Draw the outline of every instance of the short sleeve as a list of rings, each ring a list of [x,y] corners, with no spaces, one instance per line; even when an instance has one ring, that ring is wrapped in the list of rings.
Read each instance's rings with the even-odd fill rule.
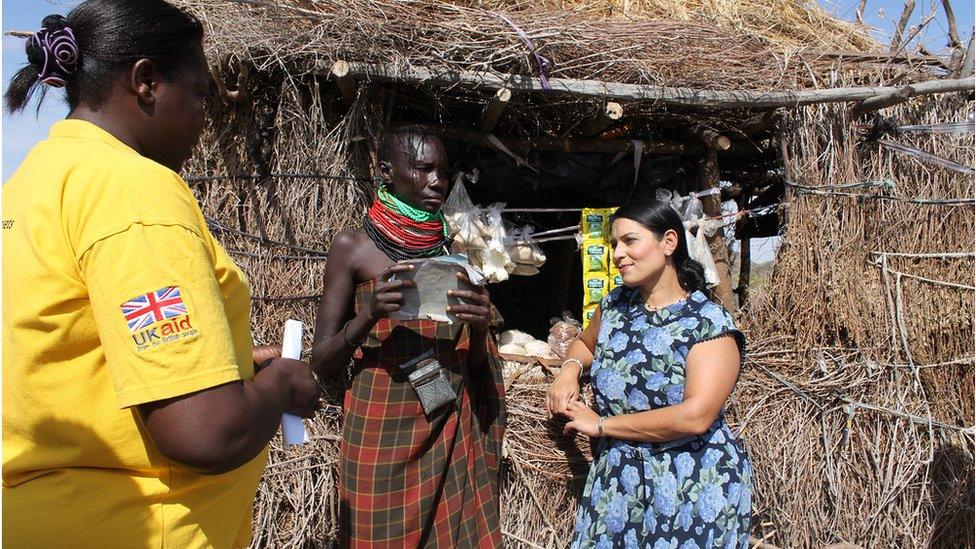
[[[601,311],[606,311],[616,307],[622,298],[624,293],[627,288],[626,286],[618,286],[609,291],[601,300],[600,305]]]
[[[712,340],[722,337],[732,337],[735,341],[739,350],[740,360],[744,362],[746,355],[746,343],[744,334],[737,328],[731,315],[725,308],[711,301],[705,301],[701,306],[698,313],[700,323],[698,331],[699,337],[695,343]]]
[[[197,233],[181,225],[135,223],[124,230],[96,241],[81,257],[79,268],[87,286],[97,329],[117,396],[121,408],[183,395],[241,379],[241,372],[236,360],[231,330],[226,316],[223,299],[216,279],[212,252]]]

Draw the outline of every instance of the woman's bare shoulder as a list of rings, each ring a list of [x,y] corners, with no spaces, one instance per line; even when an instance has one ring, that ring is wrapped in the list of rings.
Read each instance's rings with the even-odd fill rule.
[[[369,240],[368,236],[361,229],[355,228],[345,229],[335,234],[332,240],[328,251],[330,258],[341,256],[349,257],[356,251],[362,248],[363,244]]]

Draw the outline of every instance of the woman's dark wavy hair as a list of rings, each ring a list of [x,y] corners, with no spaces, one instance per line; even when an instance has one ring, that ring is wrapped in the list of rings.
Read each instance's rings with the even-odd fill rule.
[[[707,290],[704,269],[700,263],[693,259],[689,255],[685,229],[679,215],[668,203],[660,201],[649,195],[638,195],[619,208],[611,217],[611,223],[618,219],[626,219],[639,223],[660,238],[669,230],[674,230],[678,238],[678,243],[672,256],[681,288],[688,292]]]
[[[162,0],[88,0],[73,8],[66,18],[60,15],[49,15],[43,19],[41,26],[51,32],[70,27],[77,43],[80,58],[73,73],[64,77],[68,104],[72,111],[80,102],[96,108],[105,100],[118,74],[129,69],[133,63],[142,58],[150,59],[158,70],[167,78],[178,77],[183,70],[203,61],[196,52],[203,36],[203,28],[199,20]],[[14,75],[5,94],[6,109],[11,113],[21,111],[28,103],[38,87],[42,88],[38,109],[48,87],[40,82],[38,74],[44,65],[44,52],[36,41],[28,40],[26,48],[28,63]]]

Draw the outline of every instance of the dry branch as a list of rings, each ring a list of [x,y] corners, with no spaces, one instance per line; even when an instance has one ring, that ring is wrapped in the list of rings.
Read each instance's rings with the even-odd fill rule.
[[[908,22],[915,7],[915,0],[906,0],[900,18],[892,35],[892,39],[890,47],[891,51],[895,52],[901,48],[903,34]]]
[[[594,118],[591,119],[584,128],[582,134],[586,137],[593,137],[598,135],[621,118],[623,114],[623,108],[619,103],[613,102],[607,102]]]
[[[896,91],[900,88],[885,86],[840,88],[786,92],[728,91],[665,87],[597,81],[550,78],[546,87],[539,78],[516,75],[507,75],[466,71],[437,71],[422,67],[403,67],[379,64],[349,63],[351,76],[373,82],[399,82],[418,85],[451,86],[461,85],[474,88],[499,89],[503,87],[524,92],[546,92],[650,102],[666,105],[712,108],[751,108],[760,109],[837,102],[853,102]],[[956,80],[933,80],[912,84],[918,95],[945,93],[971,90],[976,80],[967,78]]]
[[[508,105],[512,95],[511,90],[504,88],[500,88],[485,107],[478,124],[478,130],[483,133],[490,133],[494,128],[499,118]]]
[[[953,49],[962,47],[956,24],[956,19],[951,4],[951,0],[942,0],[942,4],[947,20],[947,32],[949,40],[948,47]]]
[[[861,114],[878,110],[905,102],[916,95],[917,92],[913,86],[905,86],[893,92],[883,94],[866,99],[855,107],[854,114]]]

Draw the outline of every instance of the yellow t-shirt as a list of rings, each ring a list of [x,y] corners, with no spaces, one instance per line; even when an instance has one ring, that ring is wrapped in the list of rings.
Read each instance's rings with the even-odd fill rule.
[[[249,288],[241,271],[211,235],[192,193],[178,174],[142,156],[92,123],[67,119],[52,126],[49,138],[37,145],[3,188],[3,491],[3,546],[8,547],[178,548],[239,546],[248,544],[251,506],[267,452],[241,467],[222,475],[202,476],[168,460],[154,447],[134,406],[253,377],[249,323]]]

